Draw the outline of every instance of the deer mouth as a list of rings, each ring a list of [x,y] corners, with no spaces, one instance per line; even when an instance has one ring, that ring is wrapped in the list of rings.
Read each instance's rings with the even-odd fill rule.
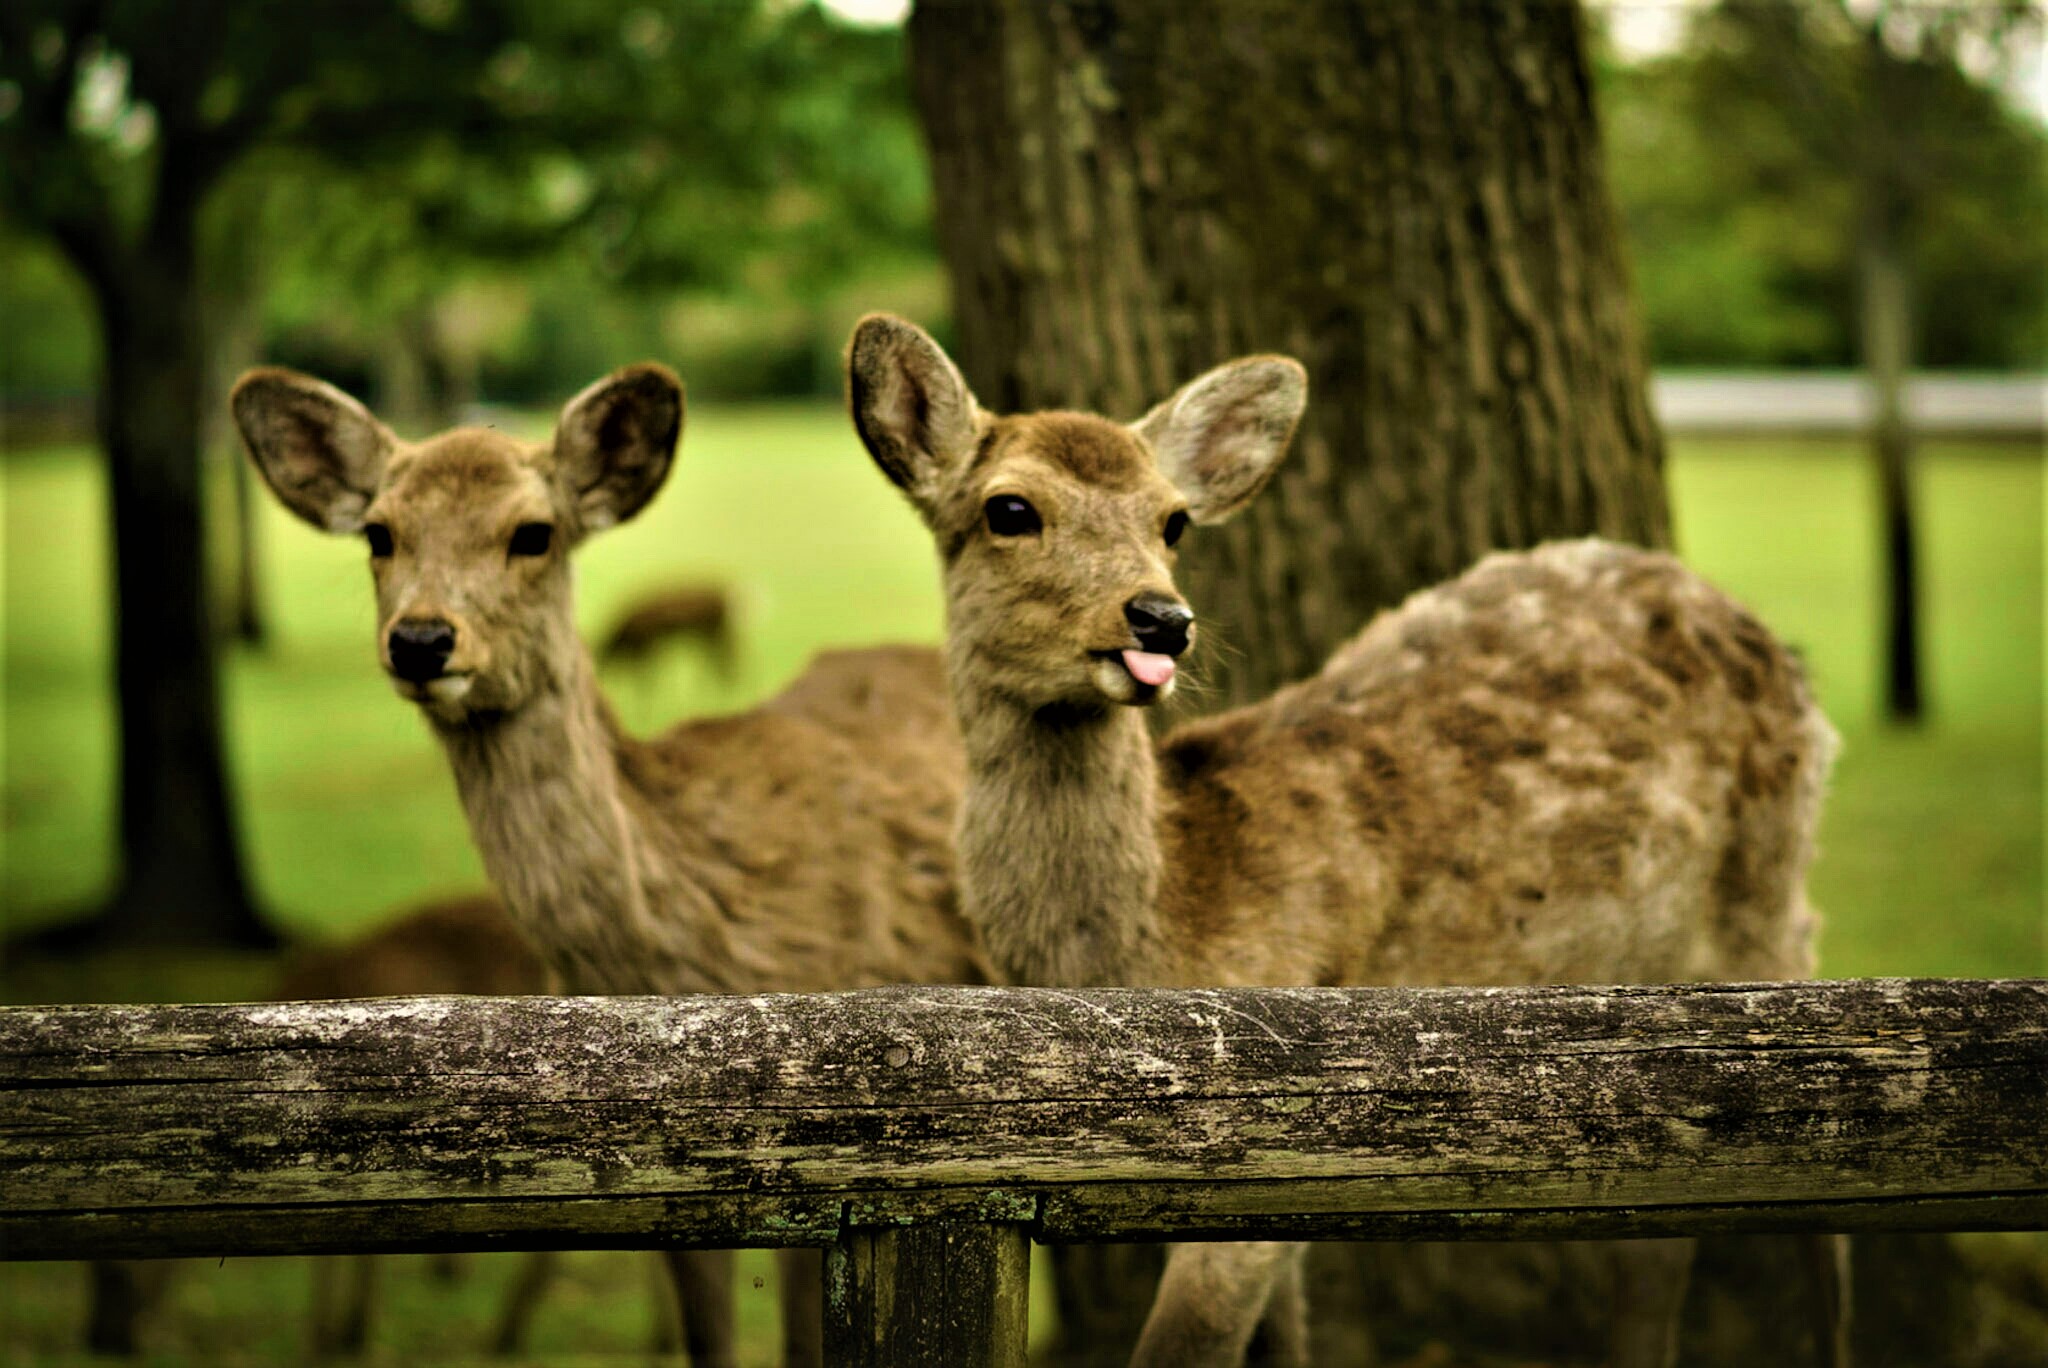
[[[467,672],[446,673],[424,681],[409,680],[393,675],[390,679],[395,690],[402,698],[427,706],[453,706],[462,702],[472,686],[473,676]]]
[[[1090,652],[1097,662],[1095,669],[1096,681],[1102,692],[1118,702],[1141,705],[1150,703],[1170,693],[1176,678],[1177,662],[1172,656],[1130,648]]]

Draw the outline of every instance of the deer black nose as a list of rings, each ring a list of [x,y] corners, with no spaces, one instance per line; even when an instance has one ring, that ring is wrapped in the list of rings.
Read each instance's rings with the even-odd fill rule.
[[[425,682],[442,676],[455,646],[456,636],[454,626],[442,619],[404,619],[392,628],[388,641],[388,649],[393,673],[410,682]]]
[[[1189,631],[1195,615],[1186,605],[1175,600],[1154,596],[1142,596],[1127,602],[1123,611],[1142,650],[1176,657],[1188,649]]]

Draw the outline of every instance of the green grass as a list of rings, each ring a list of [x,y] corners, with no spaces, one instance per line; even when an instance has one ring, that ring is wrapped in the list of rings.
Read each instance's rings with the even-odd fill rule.
[[[1828,809],[1813,892],[1828,918],[1822,968],[1829,974],[2031,975],[2048,972],[2043,886],[2043,462],[2018,448],[1931,444],[1921,465],[1931,721],[1917,732],[1888,730],[1877,716],[1875,497],[1861,452],[1846,443],[1679,443],[1670,470],[1682,550],[1696,567],[1741,597],[1805,654],[1846,744]],[[322,537],[266,504],[261,540],[272,643],[231,653],[225,672],[231,759],[257,891],[288,932],[332,936],[365,925],[398,903],[482,881],[441,757],[421,723],[383,684],[373,659],[370,589],[359,543]],[[744,668],[729,688],[688,655],[609,684],[628,721],[642,728],[687,712],[738,706],[772,689],[822,645],[937,638],[941,613],[927,540],[829,408],[707,409],[695,416],[672,484],[641,519],[592,543],[580,560],[581,623],[598,633],[637,590],[684,578],[718,578],[740,593]],[[14,454],[0,468],[5,587],[4,915],[17,928],[88,905],[110,882],[111,769],[101,471],[80,449]],[[299,1259],[194,1263],[176,1283],[160,1363],[293,1362],[309,1276]],[[632,1255],[579,1254],[537,1321],[535,1354],[557,1365],[636,1351],[653,1313]],[[510,1269],[503,1261],[477,1260],[473,1276],[451,1291],[394,1265],[377,1356],[387,1362],[460,1362],[480,1343]],[[266,965],[234,959],[115,961],[7,984],[13,998],[243,998],[259,991]],[[59,1364],[75,1353],[85,1282],[79,1266],[48,1264],[0,1268],[0,1364]],[[769,1354],[773,1265],[749,1254],[740,1294],[756,1354]]]
[[[2048,974],[2048,916],[2043,893],[2043,463],[2024,447],[1929,443],[1919,467],[1928,723],[1913,731],[1889,728],[1881,720],[1876,492],[1863,451],[1849,443],[1694,443],[1677,445],[1670,481],[1681,550],[1694,566],[1749,604],[1806,656],[1824,704],[1845,738],[1824,821],[1811,892],[1826,918],[1821,967],[1830,976],[1893,974],[2012,976]]]

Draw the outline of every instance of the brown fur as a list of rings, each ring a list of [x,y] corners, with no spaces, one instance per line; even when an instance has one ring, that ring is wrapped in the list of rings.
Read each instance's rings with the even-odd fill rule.
[[[423,903],[358,938],[341,944],[303,949],[292,955],[271,994],[280,1001],[291,1001],[433,994],[526,995],[551,992],[552,980],[539,955],[511,921],[502,903],[491,895],[479,893]]]
[[[666,476],[683,417],[680,383],[657,365],[622,369],[570,401],[552,442],[525,444],[494,430],[461,429],[403,444],[355,401],[314,379],[279,370],[252,371],[235,387],[234,412],[260,469],[287,506],[327,530],[388,533],[392,553],[373,557],[382,663],[392,669],[391,634],[400,624],[443,622],[455,633],[444,674],[423,682],[391,676],[400,695],[418,703],[449,756],[474,839],[515,921],[577,993],[825,991],[893,982],[985,982],[988,967],[957,907],[949,831],[964,768],[934,653],[901,649],[826,655],[781,697],[744,714],[685,723],[646,741],[624,734],[606,703],[573,623],[569,552],[585,535],[637,512]],[[538,522],[555,529],[545,554],[510,554],[515,529]],[[883,685],[900,717],[919,720],[892,725],[871,703]]]
[[[1138,709],[1168,691],[1142,685],[1103,654],[1133,645],[1123,605],[1141,595],[1178,600],[1161,523],[1178,506],[1202,522],[1226,518],[1257,491],[1284,449],[1303,398],[1297,367],[1268,358],[1236,363],[1198,379],[1133,427],[1070,414],[991,418],[965,393],[933,400],[957,374],[924,334],[895,320],[864,320],[852,343],[851,398],[858,430],[897,458],[883,470],[910,495],[943,549],[950,677],[970,760],[959,835],[966,906],[1008,981],[1052,985],[1506,984],[1796,977],[1811,973],[1814,923],[1802,891],[1834,738],[1793,659],[1746,613],[1667,556],[1587,540],[1499,556],[1379,617],[1318,673],[1258,704],[1180,727],[1155,747]],[[1270,1248],[1214,1245],[1175,1249],[1136,1363],[1235,1363],[1284,1261]],[[893,368],[937,410],[972,415],[966,427],[930,436],[889,426],[889,410],[871,402]],[[982,523],[990,496],[1024,497],[1041,513],[1042,531],[1003,537]],[[1670,1326],[1643,1328],[1622,1316],[1616,1346],[1631,1344],[1669,1344]],[[1129,452],[1151,448],[1157,463],[1133,476]],[[1105,487],[1084,472],[1114,470]]]
[[[646,662],[665,642],[701,642],[721,677],[731,679],[735,662],[735,639],[730,595],[719,585],[685,585],[656,591],[635,600],[622,614],[598,652],[598,660],[607,665],[623,662]]]

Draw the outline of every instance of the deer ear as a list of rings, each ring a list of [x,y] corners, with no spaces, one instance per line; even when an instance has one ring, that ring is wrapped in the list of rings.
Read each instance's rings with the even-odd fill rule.
[[[652,362],[624,367],[582,391],[565,406],[557,425],[554,444],[558,465],[574,499],[585,531],[601,530],[632,517],[654,496],[670,470],[683,425],[685,403],[683,383],[667,368]]]
[[[1307,391],[1306,369],[1289,357],[1268,355],[1240,359],[1215,368],[1180,389],[1131,427],[1152,447],[1161,470],[1189,499],[1191,516],[1198,523],[1219,523],[1237,512],[1264,486],[1285,452],[1305,406]]]
[[[289,510],[321,529],[338,534],[359,532],[395,442],[391,434],[361,403],[331,385],[307,375],[281,368],[261,368],[245,372],[232,390],[230,402],[235,421],[260,473],[277,497]]]
[[[853,333],[848,354],[848,399],[855,428],[877,465],[922,511],[932,508],[943,475],[973,451],[986,419],[954,363],[929,335],[904,319],[873,313],[860,320]]]

